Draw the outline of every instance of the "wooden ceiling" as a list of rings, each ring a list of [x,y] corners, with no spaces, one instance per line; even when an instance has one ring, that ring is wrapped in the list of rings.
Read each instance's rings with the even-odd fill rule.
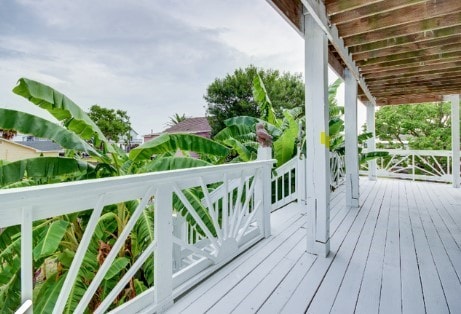
[[[329,23],[336,26],[339,35],[359,70],[369,90],[376,100],[377,105],[429,102],[442,100],[444,95],[461,94],[461,0],[317,0],[324,2]],[[302,35],[303,21],[303,0],[268,0]],[[345,64],[331,43],[329,49],[329,63],[341,75]],[[359,88],[359,96],[362,101],[368,100]]]

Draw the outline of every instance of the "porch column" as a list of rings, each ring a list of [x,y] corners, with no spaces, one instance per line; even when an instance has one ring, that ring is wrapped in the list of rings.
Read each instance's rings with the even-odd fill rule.
[[[367,140],[367,151],[375,151],[376,147],[375,142],[376,133],[375,132],[375,106],[370,102],[366,102],[366,120],[367,132],[372,132],[372,137]],[[368,179],[371,181],[376,181],[376,159],[372,159],[374,160],[368,161]]]
[[[357,82],[348,69],[344,69],[345,89],[345,151],[346,173],[346,206],[349,208],[357,208],[359,205],[359,169],[358,167],[359,163],[358,159],[357,118]]]
[[[327,92],[328,86],[328,41],[326,35],[310,15],[305,15],[305,86],[306,142],[307,146],[306,163],[307,215],[308,220],[307,243],[307,252],[327,257],[330,249],[330,169],[329,163],[328,102]]]
[[[455,188],[460,188],[460,127],[459,104],[459,99],[460,101],[459,95],[449,95],[449,99],[451,102],[451,108],[452,130],[452,164],[453,186]]]

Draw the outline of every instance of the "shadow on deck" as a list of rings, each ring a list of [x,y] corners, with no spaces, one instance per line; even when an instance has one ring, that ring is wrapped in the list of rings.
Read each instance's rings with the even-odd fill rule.
[[[359,209],[346,210],[344,192],[341,188],[331,196],[331,252],[328,258],[320,258],[306,253],[305,219],[300,206],[293,203],[271,214],[272,236],[241,255],[176,301],[168,313],[305,313],[425,313],[461,313],[461,191],[444,184],[439,184],[381,179],[376,182],[361,179],[361,205]]]

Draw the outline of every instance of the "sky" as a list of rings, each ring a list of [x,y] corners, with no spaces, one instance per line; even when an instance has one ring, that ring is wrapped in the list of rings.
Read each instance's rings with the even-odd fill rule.
[[[126,110],[131,119],[132,127],[140,134],[163,131],[170,116],[177,113],[189,116],[204,116],[206,112],[206,103],[203,97],[209,84],[240,67],[245,67],[252,64],[258,67],[301,73],[304,67],[304,41],[285,20],[264,0],[78,0],[0,0],[0,107],[24,111],[52,119],[48,114],[11,91],[20,77],[37,80],[54,88],[66,95],[85,110],[96,104],[109,108]],[[330,82],[335,79],[331,72]]]

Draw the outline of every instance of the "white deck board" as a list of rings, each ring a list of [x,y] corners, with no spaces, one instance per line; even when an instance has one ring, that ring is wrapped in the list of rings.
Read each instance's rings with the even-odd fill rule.
[[[272,235],[235,259],[176,301],[168,313],[393,313],[461,313],[461,191],[444,184],[440,184],[380,179],[376,182],[361,179],[361,208],[349,210],[345,209],[344,192],[340,189],[334,193],[331,203],[332,228],[331,251],[329,257],[323,258],[305,253],[306,244],[304,224],[306,217],[302,212],[301,205],[293,203],[272,214]]]

